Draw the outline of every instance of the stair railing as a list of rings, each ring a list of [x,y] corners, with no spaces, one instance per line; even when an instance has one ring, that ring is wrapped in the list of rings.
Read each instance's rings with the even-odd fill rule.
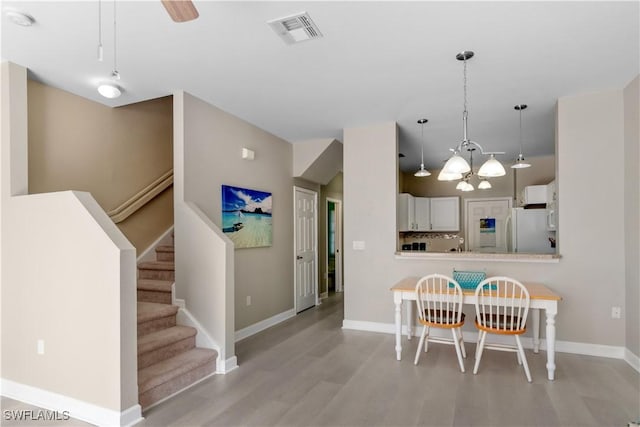
[[[116,224],[122,222],[167,188],[173,184],[173,169],[171,169],[155,180],[150,184],[128,199],[119,206],[107,213],[108,215]]]

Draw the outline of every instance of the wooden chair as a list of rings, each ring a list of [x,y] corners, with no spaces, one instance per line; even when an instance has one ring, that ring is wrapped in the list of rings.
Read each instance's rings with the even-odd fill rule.
[[[433,274],[421,278],[416,285],[416,299],[419,322],[423,325],[423,329],[415,356],[414,365],[418,363],[422,348],[424,344],[424,352],[428,352],[428,345],[429,341],[454,345],[455,347],[461,372],[465,372],[463,357],[467,358],[461,328],[464,323],[465,316],[462,312],[462,303],[463,297],[462,290],[458,282],[448,276]],[[452,339],[433,337],[429,335],[431,327],[450,329],[452,333]]]
[[[484,348],[495,350],[517,352],[518,364],[523,365],[528,382],[532,381],[525,354],[519,337],[526,332],[526,323],[530,302],[530,297],[526,288],[517,280],[506,277],[491,277],[484,280],[475,289],[476,301],[476,317],[475,324],[479,331],[478,344],[476,348],[475,363],[473,373],[477,373]],[[485,340],[487,333],[502,335],[511,335],[515,337],[516,345],[486,344]]]

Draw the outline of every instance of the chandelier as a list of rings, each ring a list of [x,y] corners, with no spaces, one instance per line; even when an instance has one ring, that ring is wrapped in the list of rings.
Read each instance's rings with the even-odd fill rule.
[[[483,177],[495,177],[504,176],[506,172],[503,166],[495,157],[496,154],[504,154],[504,152],[489,152],[484,150],[481,145],[476,142],[469,139],[467,130],[468,120],[467,97],[467,60],[474,56],[474,52],[470,51],[464,51],[456,55],[456,59],[464,62],[464,99],[463,122],[463,138],[457,147],[450,150],[454,153],[446,162],[437,179],[445,182],[460,179],[465,179],[463,175],[471,171],[471,166],[460,154],[463,150],[478,149],[482,155],[490,155],[490,158],[482,165],[478,171],[478,176]]]

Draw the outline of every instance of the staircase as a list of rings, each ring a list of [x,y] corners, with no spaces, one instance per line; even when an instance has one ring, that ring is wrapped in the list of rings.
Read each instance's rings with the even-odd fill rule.
[[[137,303],[138,369],[138,381],[139,403],[143,410],[155,403],[185,388],[215,371],[217,352],[210,349],[199,348],[195,346],[196,329],[188,326],[176,325],[177,306],[172,305],[172,285],[175,279],[173,236],[171,244],[156,247],[156,260],[138,263]]]

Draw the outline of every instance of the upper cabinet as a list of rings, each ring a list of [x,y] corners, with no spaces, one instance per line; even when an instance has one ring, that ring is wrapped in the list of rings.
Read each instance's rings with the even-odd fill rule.
[[[415,231],[416,227],[415,220],[415,203],[414,198],[411,194],[405,193],[400,193],[397,198],[397,229],[402,232],[409,231]]]
[[[460,231],[460,198],[456,196],[457,197],[444,197],[430,198],[431,231]]]
[[[413,231],[417,232],[424,231],[459,231],[460,227],[459,214],[459,197],[439,197],[433,198],[419,197],[415,197],[407,193],[402,193],[398,195],[397,211],[397,230],[402,232]]]

